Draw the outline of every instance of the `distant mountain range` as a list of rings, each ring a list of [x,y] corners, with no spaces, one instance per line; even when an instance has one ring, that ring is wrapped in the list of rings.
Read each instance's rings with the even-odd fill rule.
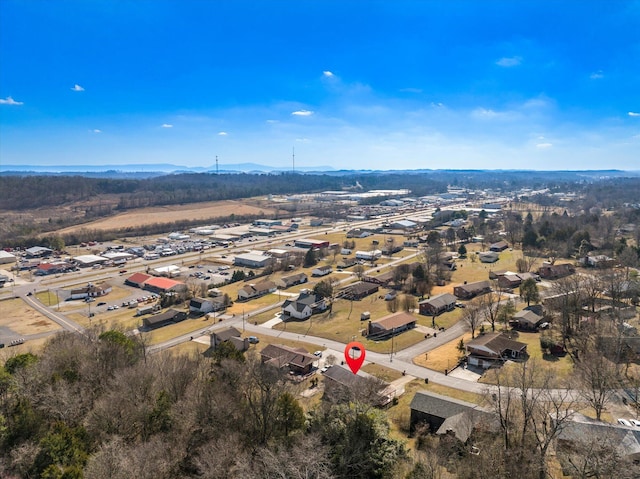
[[[216,172],[216,166],[204,167],[188,167],[164,163],[152,163],[150,164],[83,165],[8,165],[0,164],[0,173],[10,172],[53,174],[86,173],[118,172],[129,173],[145,172],[150,173],[193,173]],[[291,171],[291,167],[275,167],[253,163],[221,164],[218,169],[220,173],[259,172],[268,172]],[[334,171],[335,169],[329,166],[319,166],[317,167],[296,167],[295,172],[311,172]]]

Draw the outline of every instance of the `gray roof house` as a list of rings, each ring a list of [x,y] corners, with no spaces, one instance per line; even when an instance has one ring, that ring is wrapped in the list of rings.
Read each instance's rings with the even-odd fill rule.
[[[438,315],[444,312],[453,310],[457,299],[455,296],[449,293],[444,293],[422,301],[418,303],[419,305],[419,310],[420,314],[433,316],[434,315]]]
[[[463,443],[467,441],[474,430],[482,424],[490,425],[495,420],[493,415],[475,404],[427,391],[417,391],[410,405],[411,412],[410,421],[410,427],[413,432],[419,424],[427,425],[432,433],[441,434],[453,433]]]
[[[313,293],[302,293],[295,299],[289,299],[284,302],[281,309],[282,313],[281,319],[284,321],[291,319],[303,320],[308,318],[312,315],[327,310],[327,304],[324,298]]]

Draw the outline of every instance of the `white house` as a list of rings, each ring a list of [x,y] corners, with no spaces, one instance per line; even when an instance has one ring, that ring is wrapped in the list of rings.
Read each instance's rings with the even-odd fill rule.
[[[302,320],[306,319],[315,313],[321,312],[327,310],[327,305],[325,299],[322,297],[313,293],[302,293],[294,300],[286,300],[282,307],[282,319],[285,320],[291,318]]]
[[[190,300],[189,307],[190,312],[195,313],[201,313],[205,314],[210,312],[217,311],[224,309],[224,300],[223,296],[218,298],[193,298]]]
[[[238,290],[238,300],[247,300],[265,295],[270,293],[276,291],[276,286],[274,282],[268,281],[262,281],[264,282],[253,284],[249,284]]]
[[[328,265],[326,266],[321,266],[317,267],[312,270],[312,276],[324,276],[329,274],[332,273],[332,267]]]
[[[373,261],[379,259],[382,255],[382,251],[377,249],[376,250],[368,251],[356,251],[355,255],[356,259],[360,260],[369,261]]]

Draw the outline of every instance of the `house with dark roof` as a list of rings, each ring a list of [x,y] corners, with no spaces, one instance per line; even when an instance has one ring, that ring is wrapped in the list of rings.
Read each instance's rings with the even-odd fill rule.
[[[586,451],[592,451],[597,457],[599,450],[606,450],[611,457],[618,457],[617,461],[625,462],[628,468],[635,468],[636,474],[632,476],[637,478],[638,468],[637,464],[640,460],[640,428],[607,423],[590,418],[579,413],[573,413],[569,421],[565,421],[555,440],[555,448],[557,457],[563,469],[563,473],[568,476],[576,471],[569,467],[571,455],[584,455]],[[552,414],[550,420],[555,420]]]
[[[309,277],[304,273],[299,273],[291,275],[282,277],[276,280],[275,281],[276,285],[281,289],[286,289],[295,285],[303,284],[307,282]]]
[[[495,418],[492,414],[475,404],[428,391],[417,391],[412,400],[410,406],[411,411],[410,426],[411,431],[415,431],[416,427],[423,425],[427,426],[432,433],[439,434],[454,434],[454,436],[465,444],[475,429],[484,425],[491,430]]]
[[[491,251],[498,252],[498,253],[508,249],[509,245],[506,241],[502,240],[502,241],[497,242],[490,245],[489,250]]]
[[[454,287],[454,294],[457,298],[462,299],[471,299],[477,296],[491,292],[491,286],[489,280],[459,285]]]
[[[494,263],[499,260],[499,255],[497,252],[493,251],[488,251],[486,252],[479,252],[478,255],[481,263]]]
[[[386,316],[378,320],[369,322],[367,330],[367,334],[371,340],[371,338],[383,338],[392,336],[403,332],[407,330],[415,328],[417,320],[411,313],[402,311]]]
[[[570,264],[566,263],[564,264],[543,264],[538,270],[538,274],[541,278],[546,279],[556,279],[568,276],[575,272],[575,268]]]
[[[342,297],[349,300],[360,300],[363,298],[375,293],[379,290],[379,285],[377,284],[364,281],[361,281],[348,286],[342,290]]]
[[[135,273],[125,279],[125,284],[131,286],[139,288],[143,288],[145,282],[153,277],[147,274],[141,273]]]
[[[496,364],[500,364],[507,360],[524,360],[528,357],[526,348],[527,344],[510,339],[508,336],[498,332],[494,332],[480,335],[466,344],[467,358],[468,364],[486,369]]]
[[[268,344],[260,353],[262,362],[266,364],[272,365],[280,369],[286,368],[294,374],[301,375],[305,375],[310,373],[313,367],[313,363],[317,361],[317,357],[309,353],[303,348],[293,348],[285,345],[277,344]]]
[[[544,322],[544,318],[531,309],[525,309],[514,314],[511,324],[518,329],[524,331],[537,331],[540,324]]]
[[[167,311],[154,315],[143,318],[143,326],[148,329],[152,329],[162,327],[167,325],[176,323],[184,320],[188,317],[186,312],[173,309],[168,309]]]
[[[248,338],[242,338],[240,331],[233,327],[229,327],[219,331],[212,332],[210,336],[210,346],[213,351],[221,344],[225,342],[230,342],[238,351],[245,351],[249,349],[249,342]]]
[[[386,287],[393,281],[395,276],[395,272],[393,271],[388,271],[375,276],[364,276],[364,281],[381,285]]]
[[[338,403],[343,403],[348,402],[355,398],[366,401],[375,406],[382,407],[387,405],[400,393],[397,389],[389,384],[361,370],[355,374],[345,366],[339,365],[334,365],[326,370],[324,374],[325,381],[324,382],[325,389],[323,399]]]
[[[291,319],[304,320],[315,314],[325,311],[328,307],[325,298],[312,292],[303,292],[295,299],[289,299],[284,302],[281,311],[282,313],[281,318],[284,322]]]
[[[263,281],[258,283],[252,284],[248,284],[238,290],[238,301],[246,301],[255,298],[260,297],[273,292],[277,290],[275,283],[271,281]]]
[[[423,315],[433,316],[441,314],[444,312],[453,310],[458,299],[453,295],[449,293],[442,293],[444,294],[437,295],[425,300],[419,302],[419,312]]]

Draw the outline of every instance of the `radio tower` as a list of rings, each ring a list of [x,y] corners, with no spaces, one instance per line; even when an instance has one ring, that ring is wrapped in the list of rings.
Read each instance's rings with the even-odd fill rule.
[[[216,175],[218,175],[218,157],[217,154],[215,159],[216,161]]]

